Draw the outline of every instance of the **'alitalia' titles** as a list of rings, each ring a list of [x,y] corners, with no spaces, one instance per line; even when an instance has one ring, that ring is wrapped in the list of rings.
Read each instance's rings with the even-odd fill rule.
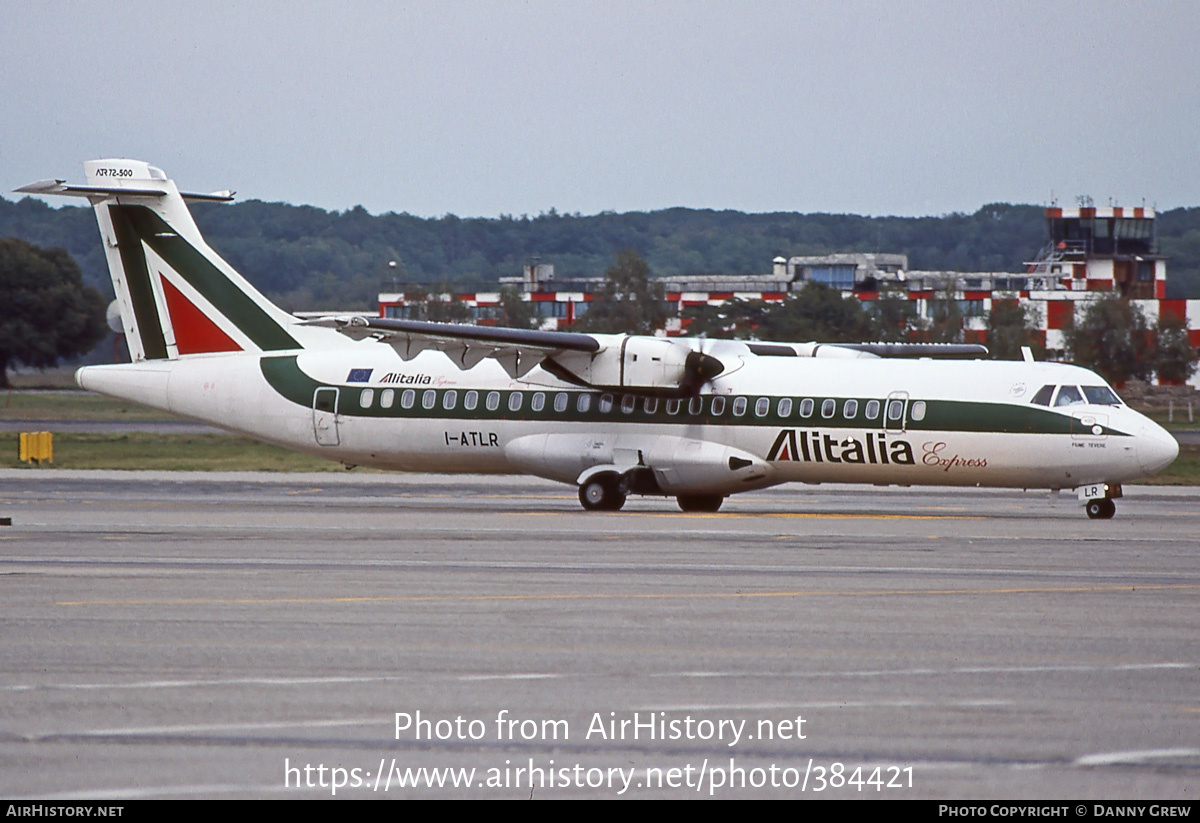
[[[822,463],[873,464],[886,465],[890,464],[915,465],[913,449],[910,443],[901,439],[887,440],[885,433],[866,433],[864,440],[853,437],[840,438],[814,430],[781,429],[766,457],[767,461],[797,461]]]
[[[433,381],[432,376],[425,374],[410,374],[390,372],[378,381],[383,384],[416,385],[430,385]]]

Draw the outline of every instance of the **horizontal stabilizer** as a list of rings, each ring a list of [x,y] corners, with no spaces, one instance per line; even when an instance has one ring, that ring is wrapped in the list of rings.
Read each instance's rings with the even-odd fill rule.
[[[64,180],[51,179],[32,183],[13,190],[17,193],[87,197],[91,198],[117,196],[165,197],[171,193],[165,188],[145,187],[92,186],[74,185],[66,184]],[[198,193],[179,193],[184,200],[191,201],[227,202],[234,200],[234,193],[226,190],[206,194]]]

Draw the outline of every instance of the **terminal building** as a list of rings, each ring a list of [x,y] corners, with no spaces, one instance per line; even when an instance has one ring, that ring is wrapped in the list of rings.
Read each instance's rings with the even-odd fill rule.
[[[682,275],[659,279],[676,314],[664,331],[669,336],[687,334],[682,312],[689,307],[720,305],[730,299],[780,301],[811,283],[821,283],[865,302],[895,295],[913,302],[917,317],[930,317],[936,300],[955,299],[963,317],[963,341],[987,344],[987,320],[994,301],[1017,301],[1034,306],[1040,327],[1038,331],[1050,358],[1062,357],[1065,347],[1065,332],[1095,298],[1115,292],[1137,304],[1153,327],[1161,316],[1172,315],[1186,322],[1192,344],[1200,349],[1200,300],[1166,300],[1166,258],[1157,252],[1154,209],[1083,206],[1075,208],[1050,207],[1045,210],[1049,241],[1021,272],[969,272],[910,270],[907,255],[854,253],[774,258],[770,275]],[[552,264],[538,262],[525,266],[522,277],[502,278],[500,287],[512,287],[534,307],[544,329],[566,329],[586,313],[589,303],[603,290],[604,277],[557,280]],[[503,321],[500,290],[455,294],[470,310],[476,323],[493,325]],[[413,308],[405,292],[394,291],[379,294],[380,317],[410,317]]]

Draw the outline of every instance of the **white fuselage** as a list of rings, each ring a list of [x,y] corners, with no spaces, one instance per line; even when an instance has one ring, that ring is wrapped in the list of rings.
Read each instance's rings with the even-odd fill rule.
[[[80,369],[82,387],[137,402],[293,449],[350,464],[411,471],[529,473],[572,484],[594,466],[645,467],[656,472],[663,492],[704,491],[721,494],[793,481],[1049,488],[1072,488],[1090,483],[1121,483],[1156,471],[1175,459],[1177,444],[1161,427],[1125,406],[1080,404],[1053,408],[1030,403],[1042,385],[1104,385],[1096,375],[1078,367],[1046,363],[741,356],[694,399],[673,400],[583,388],[563,382],[538,368],[516,380],[490,360],[463,371],[433,350],[403,362],[391,346],[369,341],[285,353],[221,354]]]

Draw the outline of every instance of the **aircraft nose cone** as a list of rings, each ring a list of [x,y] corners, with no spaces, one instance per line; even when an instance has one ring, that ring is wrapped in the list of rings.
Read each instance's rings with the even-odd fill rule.
[[[1179,444],[1171,434],[1157,425],[1144,426],[1139,434],[1137,450],[1139,461],[1143,469],[1150,474],[1160,471],[1170,465],[1177,458],[1179,451]]]

